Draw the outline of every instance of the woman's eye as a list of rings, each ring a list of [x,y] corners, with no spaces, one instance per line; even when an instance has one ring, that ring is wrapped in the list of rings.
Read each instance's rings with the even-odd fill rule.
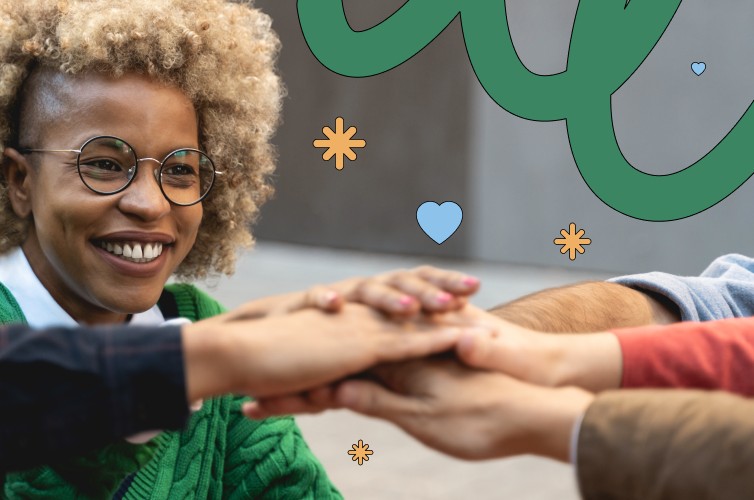
[[[99,159],[97,160],[82,161],[80,166],[90,169],[94,169],[104,171],[114,172],[118,172],[123,170],[122,166],[117,162],[113,160],[109,159]]]
[[[195,175],[195,169],[189,165],[183,164],[175,164],[171,165],[164,169],[163,174],[173,176],[186,176]]]

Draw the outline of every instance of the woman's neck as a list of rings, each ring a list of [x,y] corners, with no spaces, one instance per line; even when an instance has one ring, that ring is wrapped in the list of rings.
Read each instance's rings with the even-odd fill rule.
[[[33,272],[42,285],[62,309],[78,323],[88,325],[111,324],[125,323],[131,316],[126,313],[116,312],[96,305],[84,300],[73,290],[55,273],[51,264],[46,258],[35,239],[27,239],[21,248]]]

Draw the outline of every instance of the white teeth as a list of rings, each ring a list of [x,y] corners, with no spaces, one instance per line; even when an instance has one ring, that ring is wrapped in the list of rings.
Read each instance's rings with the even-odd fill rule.
[[[108,252],[118,255],[127,260],[138,263],[143,263],[150,262],[160,256],[163,250],[163,244],[158,242],[150,243],[130,242],[132,243],[114,243],[101,241],[100,246]]]

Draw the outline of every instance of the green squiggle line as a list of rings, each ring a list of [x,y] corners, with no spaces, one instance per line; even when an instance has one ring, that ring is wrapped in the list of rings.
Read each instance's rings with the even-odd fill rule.
[[[504,109],[522,118],[539,121],[566,120],[571,150],[582,177],[595,194],[607,205],[629,216],[649,221],[665,221],[688,217],[707,209],[730,195],[752,175],[754,168],[740,159],[750,158],[748,143],[754,135],[754,115],[750,107],[729,134],[702,159],[678,172],[667,175],[652,175],[637,170],[623,156],[618,146],[612,122],[611,97],[631,76],[656,46],[681,4],[681,0],[630,0],[580,0],[570,42],[567,70],[555,75],[538,75],[528,70],[519,59],[511,39],[504,0],[410,0],[389,18],[373,28],[359,32],[353,31],[348,24],[341,0],[298,0],[299,19],[306,40],[316,58],[331,70],[344,76],[363,77],[385,72],[413,57],[434,39],[459,13],[470,61],[480,82],[490,96]]]
[[[352,77],[372,76],[389,70],[401,64],[419,52],[447,27],[460,11],[461,0],[410,0],[392,16],[375,27],[359,32],[354,32],[348,24],[341,0],[299,0],[297,5],[302,31],[309,47],[320,62],[333,72]]]

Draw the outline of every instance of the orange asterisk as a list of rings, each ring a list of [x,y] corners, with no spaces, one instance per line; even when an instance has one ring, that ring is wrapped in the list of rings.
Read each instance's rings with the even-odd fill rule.
[[[344,167],[344,156],[353,161],[358,157],[352,148],[364,148],[367,141],[359,139],[352,139],[357,130],[353,125],[344,132],[344,119],[341,117],[336,117],[336,128],[334,132],[329,126],[323,127],[322,132],[329,138],[314,140],[313,145],[317,148],[328,148],[322,155],[323,160],[327,161],[336,155],[336,169],[341,171]]]
[[[556,245],[562,245],[560,251],[563,255],[568,251],[570,260],[573,261],[576,259],[576,252],[582,255],[585,251],[582,245],[588,245],[591,243],[591,239],[582,237],[585,233],[585,229],[582,229],[577,232],[575,223],[570,223],[568,233],[564,228],[560,232],[563,238],[557,238],[553,240]]]
[[[369,460],[369,455],[372,455],[374,452],[368,449],[369,445],[364,445],[362,440],[358,440],[358,444],[352,444],[352,449],[347,452],[350,455],[352,455],[352,461],[358,461],[358,465],[363,465],[363,462]]]

